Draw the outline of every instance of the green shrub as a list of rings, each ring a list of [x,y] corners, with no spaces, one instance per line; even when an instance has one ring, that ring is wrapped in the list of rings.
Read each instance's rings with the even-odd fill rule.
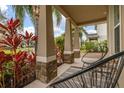
[[[85,50],[88,51],[93,52],[93,50],[95,47],[94,43],[95,44],[94,42],[85,42]]]
[[[61,50],[63,53],[64,49],[64,36],[63,35],[55,38],[55,42],[56,46],[58,46]]]
[[[103,40],[105,41],[102,41],[99,43],[102,48],[100,48],[101,53],[102,52],[105,52],[107,48],[107,40]]]
[[[107,44],[107,40],[106,40],[99,42],[97,41],[93,42],[89,41],[84,43],[84,45],[82,45],[81,50],[89,51],[90,52],[105,52],[106,50]]]

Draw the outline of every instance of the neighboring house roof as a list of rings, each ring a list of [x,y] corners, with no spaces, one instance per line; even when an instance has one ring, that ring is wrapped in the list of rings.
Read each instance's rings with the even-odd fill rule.
[[[91,34],[87,36],[89,39],[94,39],[99,37],[98,34]]]
[[[100,36],[96,33],[90,33],[92,34],[88,33],[85,29],[84,32],[89,40],[90,39],[98,38]]]

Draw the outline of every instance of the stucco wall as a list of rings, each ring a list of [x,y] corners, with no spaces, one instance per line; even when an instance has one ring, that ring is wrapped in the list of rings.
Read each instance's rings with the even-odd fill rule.
[[[107,23],[103,23],[105,24],[98,24],[97,27],[97,32],[99,36],[98,40],[100,41],[107,40]]]

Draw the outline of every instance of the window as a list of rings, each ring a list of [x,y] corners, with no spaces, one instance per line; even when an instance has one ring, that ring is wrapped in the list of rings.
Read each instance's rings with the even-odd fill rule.
[[[114,26],[118,25],[119,23],[119,6],[114,6]]]
[[[120,24],[119,11],[119,6],[114,6],[114,37],[115,41],[114,39],[115,43],[115,52],[119,52],[120,50]]]

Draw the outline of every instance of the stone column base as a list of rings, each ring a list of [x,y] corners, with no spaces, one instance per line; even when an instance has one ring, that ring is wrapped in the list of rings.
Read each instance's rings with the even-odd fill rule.
[[[54,61],[48,62],[44,63],[46,62],[37,62],[36,73],[36,75],[37,79],[44,83],[48,83],[57,76],[57,62],[55,59]]]
[[[80,51],[74,51],[74,58],[80,58]]]
[[[69,64],[74,63],[74,53],[70,53],[72,54],[64,54],[64,63],[68,63]]]

